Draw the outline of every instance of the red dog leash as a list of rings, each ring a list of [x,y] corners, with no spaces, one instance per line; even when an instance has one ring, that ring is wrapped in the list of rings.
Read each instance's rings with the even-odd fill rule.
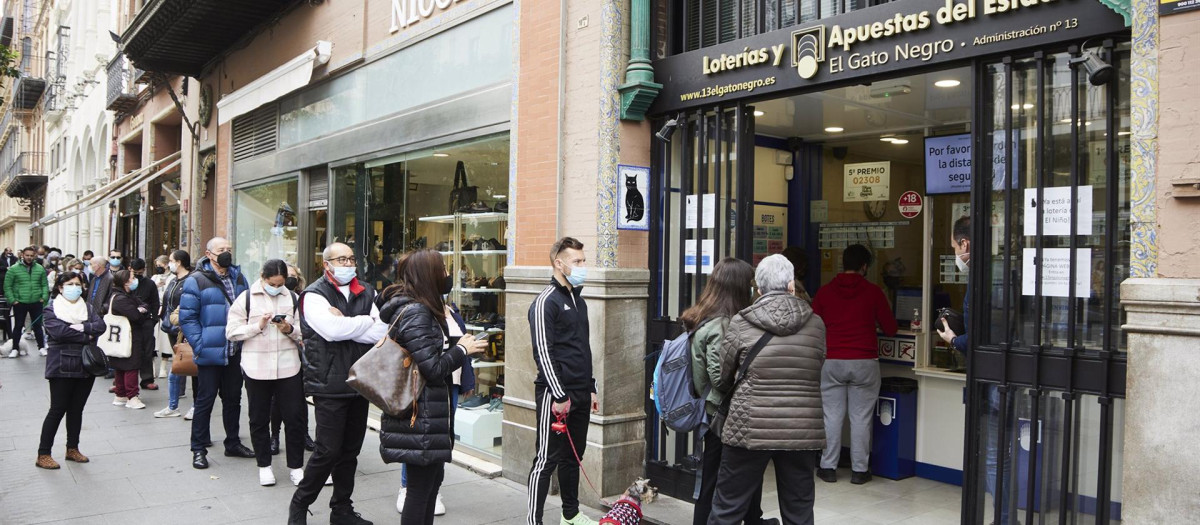
[[[556,421],[551,424],[551,430],[558,434],[566,434],[570,447],[575,459],[589,486],[598,497],[600,502],[604,505],[611,507],[612,505],[604,499],[604,498],[596,488],[590,479],[583,465],[565,421],[570,405],[562,414],[555,414]]]

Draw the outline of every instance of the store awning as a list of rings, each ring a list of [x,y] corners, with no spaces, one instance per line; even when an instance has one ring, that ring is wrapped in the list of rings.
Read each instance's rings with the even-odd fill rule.
[[[328,41],[318,41],[313,48],[239,89],[222,97],[216,104],[219,124],[224,124],[235,118],[307,85],[311,79],[313,68],[327,63],[331,55],[332,43]]]
[[[80,214],[118,199],[139,189],[147,181],[156,176],[178,168],[182,161],[180,152],[175,153],[148,166],[131,172],[85,196],[77,202],[63,208],[39,221],[39,227],[43,227]]]

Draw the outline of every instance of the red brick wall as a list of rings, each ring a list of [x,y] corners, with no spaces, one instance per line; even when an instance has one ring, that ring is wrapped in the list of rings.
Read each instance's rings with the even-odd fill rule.
[[[516,265],[549,265],[548,252],[557,234],[557,195],[558,95],[560,32],[559,9],[548,8],[535,2],[521,2],[518,84],[516,187],[515,211],[517,228],[516,232],[515,261]]]

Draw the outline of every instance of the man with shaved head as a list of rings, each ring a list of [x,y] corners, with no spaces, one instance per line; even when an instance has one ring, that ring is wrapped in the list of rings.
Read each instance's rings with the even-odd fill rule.
[[[388,326],[380,321],[373,287],[363,285],[357,278],[356,257],[352,247],[334,242],[323,251],[323,276],[311,284],[300,296],[300,321],[306,360],[304,369],[305,393],[314,397],[316,428],[316,447],[307,464],[289,508],[289,524],[305,524],[309,506],[315,502],[324,484],[331,478],[333,484],[330,523],[342,525],[372,525],[353,510],[352,499],[357,461],[365,436],[369,402],[346,384],[350,367],[387,334]]]
[[[240,365],[240,346],[226,340],[225,329],[230,304],[242,293],[248,289],[248,284],[239,267],[233,264],[232,244],[226,239],[216,236],[208,242],[204,259],[197,264],[195,271],[185,279],[179,302],[179,324],[182,334],[191,347],[199,370],[191,436],[191,450],[193,454],[193,468],[208,469],[207,447],[211,446],[210,419],[218,394],[222,401],[222,416],[226,436],[224,441],[225,455],[230,457],[255,458],[254,452],[243,444],[239,437],[240,405],[243,380]]]

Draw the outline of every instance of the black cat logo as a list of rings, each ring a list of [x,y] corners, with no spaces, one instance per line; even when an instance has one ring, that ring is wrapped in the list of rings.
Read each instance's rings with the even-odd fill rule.
[[[637,184],[638,180],[637,175],[626,175],[625,184],[627,189],[625,201],[626,213],[625,220],[632,222],[639,222],[643,219],[645,210],[645,201],[643,196],[638,189]]]

